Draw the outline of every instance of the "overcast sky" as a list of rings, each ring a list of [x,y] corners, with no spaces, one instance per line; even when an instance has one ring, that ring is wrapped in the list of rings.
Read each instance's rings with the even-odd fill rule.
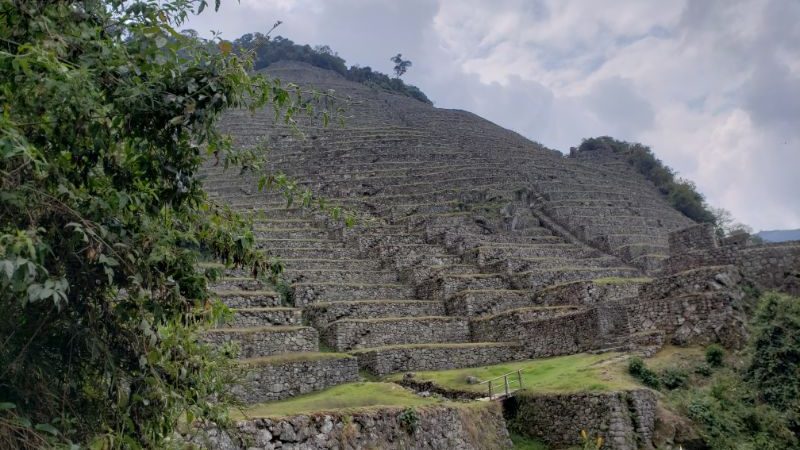
[[[757,229],[800,228],[800,0],[702,0],[690,1],[668,0],[248,0],[224,0],[219,13],[205,12],[185,25],[208,37],[210,29],[231,40],[247,32],[267,31],[276,20],[284,21],[276,33],[302,44],[328,44],[348,62],[391,73],[390,56],[400,52],[414,63],[404,78],[422,89],[438,107],[467,109],[552,148],[566,152],[586,137],[605,135],[650,145],[660,159],[697,184],[712,205],[730,210],[737,219]]]

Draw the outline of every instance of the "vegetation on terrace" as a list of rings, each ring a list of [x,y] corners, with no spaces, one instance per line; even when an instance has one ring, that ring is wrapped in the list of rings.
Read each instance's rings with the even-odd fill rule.
[[[703,195],[697,191],[696,186],[691,181],[676,177],[676,173],[655,156],[650,148],[642,144],[622,141],[606,136],[584,139],[580,146],[578,151],[610,150],[620,155],[632,166],[654,184],[671,205],[690,219],[703,223],[716,223],[716,218],[714,213],[706,203]]]
[[[468,384],[467,377],[474,377],[482,381],[498,377],[522,369],[522,385],[525,390],[536,392],[561,393],[584,391],[608,391],[633,388],[639,385],[625,373],[624,366],[619,363],[621,354],[615,353],[605,354],[580,354],[470,368],[439,371],[430,371],[416,372],[415,381],[429,381],[436,385],[450,390],[470,392],[486,392],[486,385]],[[388,380],[400,380],[403,374],[389,376]]]
[[[233,416],[238,417],[275,417],[314,412],[386,407],[414,407],[442,403],[441,399],[433,397],[422,397],[413,392],[394,383],[378,382],[358,382],[339,385],[325,390],[299,396],[284,400],[254,405],[241,410]]]

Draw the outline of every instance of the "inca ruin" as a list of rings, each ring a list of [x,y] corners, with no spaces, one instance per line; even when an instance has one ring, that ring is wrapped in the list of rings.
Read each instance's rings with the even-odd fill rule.
[[[796,288],[800,243],[757,245],[742,239],[719,240],[710,226],[696,223],[672,208],[649,181],[613,152],[574,150],[566,157],[466,111],[443,109],[345,80],[336,74],[298,62],[279,62],[268,69],[271,76],[348,97],[345,127],[304,124],[300,135],[274,121],[271,111],[234,111],[226,115],[221,126],[241,147],[267,143],[271,168],[295,179],[300,187],[357,218],[351,227],[312,207],[289,203],[280,192],[259,192],[255,174],[225,172],[219,167],[207,167],[204,183],[213,199],[253,218],[257,242],[285,264],[286,291],[280,293],[231,270],[213,289],[236,314],[233,323],[208,334],[212,342],[238,341],[249,376],[238,391],[247,404],[281,400],[343,384],[401,374],[406,386],[415,386],[415,372],[476,367],[580,353],[656,354],[664,345],[740,345],[746,332],[739,303],[745,283],[776,290]],[[220,448],[486,448],[486,441],[505,449],[508,439],[501,413],[487,400],[479,439],[464,432],[449,405],[428,412],[418,433],[404,437],[393,411],[351,416],[357,425],[348,444],[342,444],[342,416],[325,412],[281,420],[256,419],[239,423],[240,431],[254,442],[226,440]],[[607,434],[603,449],[652,448],[656,397],[644,389],[619,393],[622,401],[594,394],[531,397],[534,407],[522,408],[546,442],[559,446],[580,444],[580,428]]]

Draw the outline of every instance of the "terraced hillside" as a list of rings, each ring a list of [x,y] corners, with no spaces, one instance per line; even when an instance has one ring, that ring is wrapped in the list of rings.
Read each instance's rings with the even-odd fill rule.
[[[350,97],[345,128],[304,126],[305,139],[274,123],[272,111],[228,113],[221,125],[241,146],[269,143],[272,168],[289,174],[315,194],[359,216],[356,227],[346,228],[311,209],[287,205],[281,194],[257,192],[255,174],[227,172],[209,165],[204,172],[206,187],[212,197],[256,218],[258,242],[284,262],[289,289],[282,296],[232,271],[216,288],[223,299],[237,314],[233,325],[210,332],[209,341],[238,341],[251,371],[251,386],[243,396],[250,402],[279,399],[358,379],[358,368],[378,376],[399,372],[448,369],[593,350],[630,348],[658,344],[677,327],[635,326],[624,315],[637,304],[641,288],[668,255],[668,234],[693,223],[670,207],[648,181],[611,155],[581,154],[566,157],[467,112],[441,109],[346,81],[335,74],[298,63],[278,63],[269,72],[287,81],[336,91],[338,97]],[[571,294],[576,287],[604,294],[595,302]]]

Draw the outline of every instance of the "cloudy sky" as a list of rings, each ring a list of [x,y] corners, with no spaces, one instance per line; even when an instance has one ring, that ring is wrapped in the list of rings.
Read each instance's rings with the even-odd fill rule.
[[[420,87],[439,107],[467,109],[548,146],[565,152],[586,137],[606,135],[650,145],[661,159],[697,184],[712,205],[724,208],[755,229],[800,228],[800,0],[651,0],[239,0],[223,0],[222,9],[192,18],[186,26],[208,36],[210,30],[221,31],[224,38],[233,39],[246,32],[267,31],[276,20],[284,21],[276,33],[300,43],[328,44],[350,63],[391,73],[389,57],[399,52],[414,63],[404,79]]]

